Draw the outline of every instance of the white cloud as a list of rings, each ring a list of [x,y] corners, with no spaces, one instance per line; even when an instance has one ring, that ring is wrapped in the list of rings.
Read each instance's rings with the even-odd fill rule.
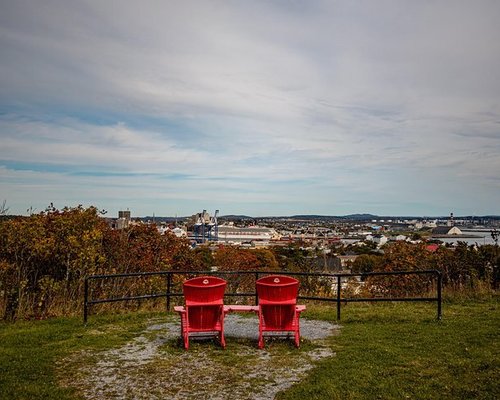
[[[0,140],[0,158],[11,173],[19,173],[20,164],[42,174],[38,183],[50,192],[59,179],[65,183],[69,173],[101,172],[102,176],[71,178],[76,196],[80,186],[95,199],[105,198],[109,172],[141,173],[141,178],[112,178],[122,186],[112,192],[126,199],[138,197],[135,182],[149,189],[139,196],[145,202],[150,189],[156,198],[188,199],[187,205],[201,204],[208,198],[245,207],[235,212],[280,213],[280,208],[315,213],[369,212],[369,197],[379,212],[391,213],[396,204],[387,199],[397,197],[406,213],[442,213],[462,190],[457,212],[468,209],[470,203],[480,203],[485,213],[498,212],[496,200],[500,194],[497,173],[500,169],[500,82],[499,3],[491,1],[438,3],[387,1],[373,3],[331,2],[284,3],[278,2],[198,2],[192,3],[91,1],[75,3],[49,1],[36,5],[21,0],[4,5],[0,20]],[[19,184],[11,187],[6,199],[37,195]],[[45,179],[44,171],[54,171],[57,165],[61,169]],[[270,202],[269,212],[262,209],[262,202]],[[10,181],[2,174],[1,186]]]

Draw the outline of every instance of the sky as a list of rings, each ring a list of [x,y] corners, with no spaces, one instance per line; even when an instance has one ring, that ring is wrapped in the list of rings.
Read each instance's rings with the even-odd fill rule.
[[[500,214],[500,1],[415,1],[411,0],[377,1],[235,1],[106,1],[0,0],[0,198],[14,215],[43,211],[50,203],[59,208],[81,204],[107,210],[109,217],[129,208],[133,216],[184,216],[203,211],[259,216],[307,214],[342,215],[357,213],[427,216]]]

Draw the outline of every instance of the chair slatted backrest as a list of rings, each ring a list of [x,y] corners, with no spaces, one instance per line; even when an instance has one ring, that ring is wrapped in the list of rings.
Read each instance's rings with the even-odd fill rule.
[[[223,310],[223,302],[224,294],[227,282],[221,278],[209,276],[201,276],[185,281],[183,285],[183,292],[185,300],[185,305],[188,312],[188,321],[191,328],[202,330],[210,330],[216,328],[220,322],[220,317]]]
[[[297,279],[287,276],[275,275],[271,275],[261,278],[256,281],[256,285],[259,302],[279,304],[296,304],[299,286],[299,282]]]
[[[267,329],[285,330],[289,330],[293,329],[295,313],[295,307],[297,300],[299,285],[299,281],[291,277],[275,275],[272,275],[259,279],[256,283],[258,298],[263,318]]]

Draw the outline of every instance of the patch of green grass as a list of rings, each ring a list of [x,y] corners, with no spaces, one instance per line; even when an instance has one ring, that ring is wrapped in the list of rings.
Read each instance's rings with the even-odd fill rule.
[[[481,301],[450,301],[443,306],[443,321],[436,321],[435,304],[409,303],[381,304],[350,304],[342,307],[341,334],[329,338],[321,346],[328,346],[337,356],[314,361],[315,367],[306,373],[305,379],[277,396],[280,400],[306,399],[493,399],[500,398],[500,340],[498,332],[500,325],[500,306],[497,298]],[[144,335],[144,329],[154,319],[165,321],[165,314],[136,313],[123,315],[92,316],[86,328],[78,318],[63,318],[44,321],[20,321],[14,324],[0,323],[0,400],[27,399],[79,399],[77,391],[61,386],[58,369],[65,358],[83,351],[83,357],[72,358],[67,374],[77,373],[78,363],[95,363],[98,352],[122,346],[140,333]],[[243,372],[252,373],[254,364],[263,354],[252,340],[230,338],[224,351],[217,344],[193,341],[187,353],[177,340],[167,340],[158,350],[165,356],[137,369],[138,381],[146,379],[168,385],[168,380],[152,378],[169,374],[170,369],[183,367],[181,360],[188,359],[187,365],[198,365],[201,372],[206,365],[208,383],[214,373],[222,386],[231,385]],[[298,352],[291,341],[267,339],[266,350],[271,356],[268,365],[292,365],[318,346],[313,342],[304,339]],[[310,305],[303,317],[335,321],[335,305]],[[256,376],[245,390],[251,393],[267,382],[261,376]],[[189,375],[190,371],[181,370],[179,376]],[[169,315],[167,319],[177,321],[177,315]],[[157,333],[145,333],[153,337]]]
[[[489,301],[453,303],[444,305],[444,317],[442,321],[435,320],[435,305],[409,304],[359,304],[343,307],[341,334],[332,340],[332,345],[337,357],[322,360],[304,381],[285,392],[278,395],[278,399],[420,399],[500,399],[500,341],[499,337],[500,309],[497,298]],[[325,315],[322,307],[310,307],[309,317],[333,318],[331,314]]]
[[[86,328],[78,318],[61,318],[42,321],[19,321],[15,323],[0,323],[0,396],[1,400],[20,399],[73,399],[78,398],[72,389],[60,387],[57,383],[55,364],[66,356],[75,351],[105,349],[122,344],[132,337],[145,326],[147,320],[157,314],[129,314],[114,316],[96,316],[92,318]]]

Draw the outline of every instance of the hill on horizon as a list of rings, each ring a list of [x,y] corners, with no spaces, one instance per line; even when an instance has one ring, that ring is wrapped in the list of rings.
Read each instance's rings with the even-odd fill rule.
[[[314,214],[270,216],[261,216],[257,217],[241,214],[231,214],[218,216],[218,220],[250,220],[273,219],[300,219],[305,220],[328,219],[337,219],[357,221],[365,221],[377,219],[431,219],[445,219],[449,218],[449,215],[436,216],[394,215],[378,215],[367,213],[358,213],[360,214],[337,215],[324,215]],[[161,222],[173,222],[176,220],[181,221],[189,218],[192,216],[179,216],[175,217],[165,216],[146,216],[142,217],[135,217],[142,220],[153,220]],[[463,216],[455,215],[454,219],[500,219],[500,215],[470,216]]]

